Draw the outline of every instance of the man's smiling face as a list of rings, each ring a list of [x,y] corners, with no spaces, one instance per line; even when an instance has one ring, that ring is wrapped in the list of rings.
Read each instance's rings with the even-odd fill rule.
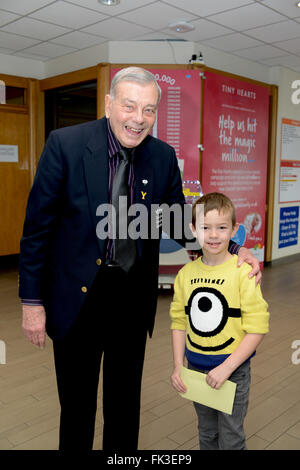
[[[136,82],[122,81],[116,87],[116,93],[114,97],[106,94],[105,105],[105,109],[106,117],[110,120],[110,124],[115,136],[124,147],[131,148],[138,146],[151,131],[155,122],[158,99],[158,92],[154,83],[149,83],[141,84]]]

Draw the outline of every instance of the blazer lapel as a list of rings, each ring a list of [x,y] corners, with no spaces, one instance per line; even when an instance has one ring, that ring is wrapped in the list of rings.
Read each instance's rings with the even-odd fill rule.
[[[154,174],[152,166],[150,161],[152,156],[142,148],[138,150],[135,156],[135,180],[134,203],[137,204],[142,204],[146,206],[149,216],[151,213],[151,206],[153,194]],[[137,245],[139,256],[142,256],[143,241],[140,237],[137,240]],[[152,221],[150,215],[148,218],[148,224]]]
[[[137,165],[135,172],[135,186],[134,199],[134,203],[140,203],[146,205],[147,208],[150,208],[152,199],[153,179],[153,171],[151,167],[144,165]]]
[[[109,203],[109,191],[108,187],[109,173],[108,157],[107,134],[104,120],[99,120],[99,125],[87,145],[83,160],[90,209],[90,213],[95,231],[98,223],[104,216],[96,216],[99,205]],[[97,239],[101,254],[104,255],[105,249],[105,241],[97,236]]]

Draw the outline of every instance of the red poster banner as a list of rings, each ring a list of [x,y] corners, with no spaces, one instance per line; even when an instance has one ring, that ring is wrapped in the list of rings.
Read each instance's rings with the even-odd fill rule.
[[[265,215],[268,147],[269,105],[269,92],[268,88],[207,71],[205,75],[203,104],[204,108],[202,144],[204,148],[202,162],[201,181],[204,193],[219,191],[230,197],[236,208],[237,220],[241,226],[234,241],[249,248],[261,263],[264,259],[265,237]]]
[[[199,178],[199,158],[200,122],[201,81],[200,72],[196,70],[180,69],[147,69],[153,73],[162,91],[162,94],[157,113],[157,118],[153,130],[152,135],[166,142],[175,149],[176,154],[183,181],[185,181],[185,194],[191,195],[196,182]],[[175,241],[170,239],[167,234],[163,233],[160,248],[159,286],[171,286],[179,269],[190,260],[188,252]],[[116,73],[120,69],[111,69],[111,80]]]
[[[199,148],[198,148],[200,132],[200,100],[201,92],[199,71],[195,70],[159,69],[148,69],[153,73],[162,91],[162,95],[157,114],[157,118],[153,130],[153,136],[165,141],[175,149],[183,179],[194,180],[199,179]],[[117,73],[119,69],[111,69],[111,79]]]

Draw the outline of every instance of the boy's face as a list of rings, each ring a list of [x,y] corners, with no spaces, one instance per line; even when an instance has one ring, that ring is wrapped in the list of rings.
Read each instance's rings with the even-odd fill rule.
[[[218,255],[223,252],[227,252],[230,239],[234,236],[238,228],[238,224],[232,225],[232,216],[230,211],[219,211],[215,209],[214,210],[208,211],[204,217],[198,216],[198,212],[196,219],[196,228],[191,226],[192,233],[198,240],[204,252],[214,255]]]

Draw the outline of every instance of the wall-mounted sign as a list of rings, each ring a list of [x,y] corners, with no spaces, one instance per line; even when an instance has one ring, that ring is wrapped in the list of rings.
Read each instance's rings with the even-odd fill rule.
[[[300,143],[300,121],[282,118],[281,141],[281,149],[280,172],[279,199],[279,203],[288,202],[300,202],[300,153],[299,149]]]
[[[2,80],[0,80],[0,104],[6,104],[6,93],[5,82]]]
[[[16,145],[0,145],[0,162],[18,162],[18,146]]]
[[[279,234],[279,242],[278,247],[282,248],[293,245],[297,245],[298,241],[299,212],[299,208],[297,205],[293,207],[286,207],[280,208]]]

